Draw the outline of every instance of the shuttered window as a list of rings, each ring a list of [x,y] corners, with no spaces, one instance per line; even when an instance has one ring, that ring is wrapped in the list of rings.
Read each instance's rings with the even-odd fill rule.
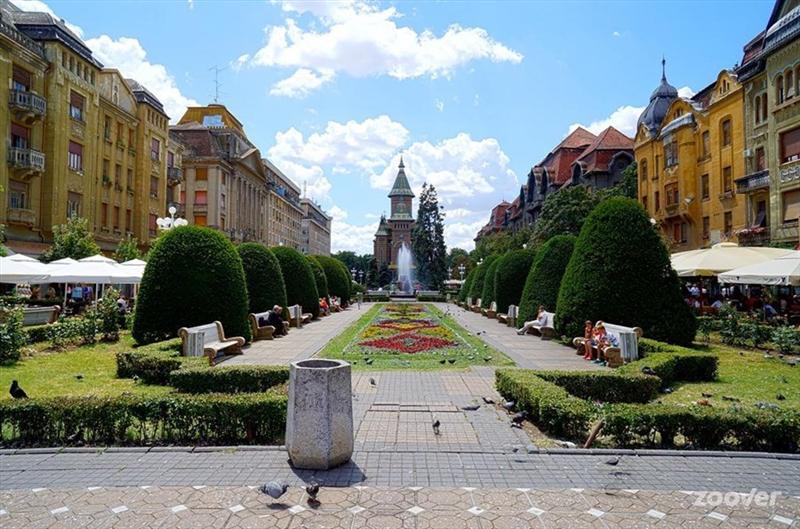
[[[781,163],[785,163],[800,160],[800,127],[781,134]]]
[[[82,171],[83,167],[82,162],[83,151],[82,150],[82,145],[72,141],[70,141],[68,151],[68,165],[71,170],[76,171]]]
[[[793,190],[782,193],[783,213],[783,222],[790,222],[797,221],[800,216],[800,190]]]
[[[31,74],[27,71],[17,65],[14,65],[13,68],[12,78],[13,82],[13,89],[18,90],[26,91],[30,90],[31,84]]]
[[[30,130],[25,127],[12,122],[11,125],[11,141],[12,147],[17,148],[24,149],[28,148],[29,144],[30,136]]]
[[[195,195],[194,203],[199,205],[203,205],[207,204],[207,192],[205,191],[197,191],[196,190]]]
[[[84,121],[85,98],[80,94],[74,91],[70,91],[70,117],[80,121]]]

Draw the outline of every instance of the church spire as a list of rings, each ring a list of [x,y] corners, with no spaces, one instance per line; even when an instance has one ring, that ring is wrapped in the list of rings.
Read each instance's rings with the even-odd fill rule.
[[[401,153],[401,155],[399,165],[399,169],[404,169],[403,157]]]
[[[398,172],[392,188],[388,196],[391,197],[407,196],[411,197],[415,196],[411,188],[405,173],[403,160],[401,155]]]
[[[666,62],[665,57],[666,56],[662,55],[662,62],[661,60],[662,66],[662,83],[666,83],[667,82],[666,78],[665,69],[665,64]]]

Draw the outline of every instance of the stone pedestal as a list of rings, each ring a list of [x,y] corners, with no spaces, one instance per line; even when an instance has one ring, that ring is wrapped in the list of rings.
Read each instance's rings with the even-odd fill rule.
[[[337,360],[311,359],[291,363],[286,432],[286,444],[292,464],[297,468],[321,470],[329,469],[347,462],[352,455],[354,443],[351,378],[351,367],[349,363]]]

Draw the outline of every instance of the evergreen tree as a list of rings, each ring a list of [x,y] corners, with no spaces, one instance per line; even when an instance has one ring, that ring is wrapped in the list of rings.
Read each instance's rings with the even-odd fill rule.
[[[415,226],[412,235],[412,249],[416,266],[417,279],[424,285],[430,288],[441,289],[447,274],[447,252],[444,239],[444,215],[440,209],[437,193],[433,185],[424,184],[419,199],[419,207]]]
[[[120,263],[135,259],[142,259],[142,254],[139,249],[139,244],[136,238],[129,234],[126,238],[120,241],[114,254],[114,260]]]
[[[586,218],[601,200],[600,195],[593,192],[583,185],[577,185],[562,189],[555,193],[548,195],[543,204],[541,214],[534,227],[533,240],[538,244],[544,243],[555,235],[578,235]]]
[[[73,216],[68,219],[67,224],[61,225],[57,225],[53,227],[53,243],[51,247],[46,250],[42,256],[43,262],[49,262],[68,257],[78,260],[87,257],[101,253],[99,246],[95,242],[92,234],[89,229],[88,220],[77,216]]]

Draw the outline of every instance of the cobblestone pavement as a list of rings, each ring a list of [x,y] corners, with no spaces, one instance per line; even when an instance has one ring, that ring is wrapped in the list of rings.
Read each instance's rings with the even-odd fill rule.
[[[365,313],[372,305],[367,303],[362,303],[360,308],[355,304],[346,310],[320,319],[306,325],[299,329],[292,328],[286,336],[278,337],[272,340],[259,340],[244,348],[242,355],[228,357],[221,365],[286,365],[294,361],[310,358],[326,345],[331,339],[340,333]]]
[[[530,369],[587,370],[604,368],[587,361],[576,355],[573,348],[567,347],[554,340],[543,340],[536,336],[530,335],[518,336],[514,329],[476,313],[465,310],[453,304],[439,303],[435,305],[441,310],[451,315],[457,323],[473,334],[481,332],[480,338],[512,359],[520,367]]]
[[[0,492],[0,526],[7,529],[79,527],[94,528],[210,528],[353,529],[367,527],[375,529],[451,529],[596,528],[623,527],[650,528],[780,528],[797,527],[800,498],[783,495],[777,497],[773,505],[741,495],[726,495],[736,507],[698,504],[702,494],[687,491],[661,492],[630,489],[613,491],[574,489],[537,490],[526,489],[426,488],[417,487],[393,488],[364,487],[341,489],[322,488],[318,503],[310,504],[303,488],[292,488],[276,503],[250,487],[89,487],[78,489],[40,489]]]

